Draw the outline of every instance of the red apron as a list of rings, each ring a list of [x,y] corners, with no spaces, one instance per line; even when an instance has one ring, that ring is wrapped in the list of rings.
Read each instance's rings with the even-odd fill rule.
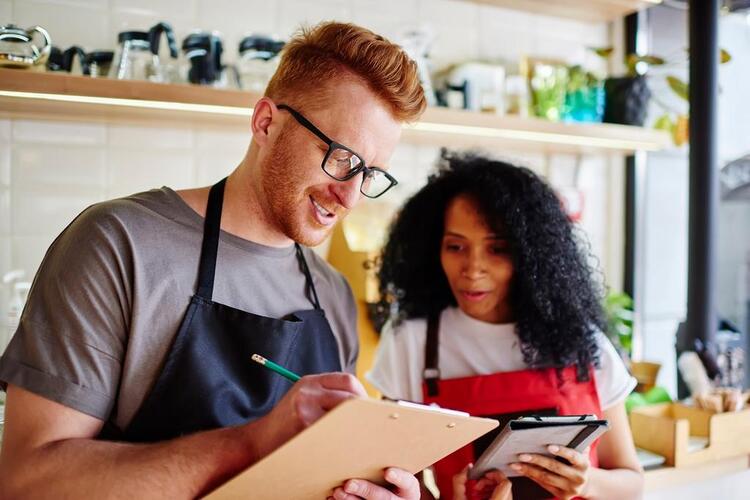
[[[565,368],[560,373],[554,368],[524,370],[441,380],[438,364],[439,317],[429,318],[425,352],[425,365],[423,389],[424,402],[428,404],[435,403],[442,407],[464,411],[474,416],[493,418],[500,420],[500,426],[494,431],[437,462],[433,467],[441,499],[453,500],[452,478],[470,462],[474,462],[510,419],[525,415],[564,415],[593,414],[602,417],[596,386],[592,369],[588,381],[577,382],[575,366]],[[550,494],[527,477],[512,478],[514,497],[524,499],[549,498]],[[593,467],[598,465],[596,450],[597,441],[590,448],[590,460]]]

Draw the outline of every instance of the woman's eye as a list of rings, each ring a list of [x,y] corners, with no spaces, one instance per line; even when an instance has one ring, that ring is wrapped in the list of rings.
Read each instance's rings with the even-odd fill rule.
[[[445,247],[447,251],[454,252],[460,251],[462,247],[460,246],[462,245],[454,244],[446,244]]]

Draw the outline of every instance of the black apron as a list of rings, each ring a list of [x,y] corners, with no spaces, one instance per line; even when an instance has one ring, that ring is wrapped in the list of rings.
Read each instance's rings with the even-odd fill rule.
[[[214,302],[212,297],[219,239],[225,178],[212,187],[209,193],[198,278],[198,290],[192,298],[156,383],[128,427],[114,435],[104,432],[103,437],[135,442],[151,442],[164,440],[200,431],[246,423],[267,414],[293,385],[289,380],[251,361],[251,355],[257,353],[301,375],[341,371],[338,344],[318,300],[317,294],[301,247],[295,244],[298,261],[306,279],[307,291],[314,309],[299,311],[280,319],[261,316]],[[246,283],[263,294],[263,283]]]

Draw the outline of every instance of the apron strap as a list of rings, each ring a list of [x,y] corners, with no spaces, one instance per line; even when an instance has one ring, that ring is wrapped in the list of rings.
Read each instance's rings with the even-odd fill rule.
[[[439,361],[439,334],[440,312],[430,314],[427,318],[427,332],[425,346],[425,366],[423,375],[427,388],[428,395],[435,398],[439,393],[438,382],[440,378]]]
[[[306,278],[307,287],[312,293],[313,300],[312,301],[314,306],[316,310],[320,310],[321,308],[319,300],[312,278],[310,271],[302,250],[301,246],[295,242],[296,254]]]
[[[210,188],[208,199],[204,224],[204,230],[198,277],[198,289],[196,294],[201,297],[208,300],[212,300],[218,248],[223,200],[226,177]]]

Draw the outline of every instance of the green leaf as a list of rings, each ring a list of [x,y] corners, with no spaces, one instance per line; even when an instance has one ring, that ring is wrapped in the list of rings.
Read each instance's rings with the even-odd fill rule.
[[[674,124],[671,118],[668,114],[664,114],[657,119],[653,127],[657,130],[662,130],[671,133],[673,128]]]
[[[677,95],[685,100],[689,100],[688,84],[682,80],[677,77],[671,75],[666,77],[668,83],[670,87]]]
[[[720,48],[720,64],[724,64],[729,62],[732,58],[731,54],[729,52],[722,48],[721,50]]]
[[[611,47],[590,47],[589,49],[596,53],[599,57],[605,58],[609,57],[612,53],[614,49],[614,47],[609,46]]]
[[[644,62],[650,65],[661,65],[665,64],[665,60],[663,58],[656,56],[647,55],[643,56],[637,56],[639,62]]]

